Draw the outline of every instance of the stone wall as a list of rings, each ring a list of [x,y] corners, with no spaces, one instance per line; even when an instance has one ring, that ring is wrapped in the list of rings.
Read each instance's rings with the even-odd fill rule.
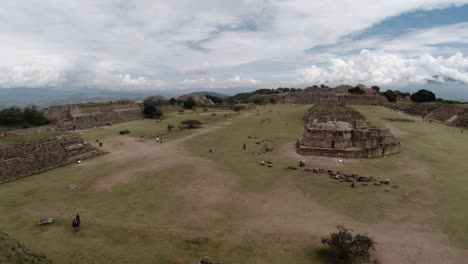
[[[126,118],[134,116],[142,116],[142,107],[134,102],[128,101],[119,102],[107,103],[94,103],[76,104],[57,106],[51,107],[45,110],[46,117],[53,121],[58,127],[65,130],[86,128],[96,126],[101,126],[109,123],[118,122]]]
[[[29,135],[42,133],[52,131],[54,131],[58,129],[56,126],[52,125],[45,125],[47,126],[42,126],[29,128],[25,129],[21,129],[3,132],[3,136],[8,137],[12,137]],[[0,133],[0,137],[1,135],[2,133]]]
[[[50,169],[61,166],[97,155],[102,154],[103,152],[89,145],[84,143],[82,138],[77,135],[67,134],[66,135],[58,136],[42,140],[28,142],[21,144],[4,147],[0,148],[0,182],[3,182],[38,173]]]
[[[445,124],[455,126],[463,126],[467,127],[468,115],[468,105],[441,105],[441,106],[431,111],[431,112],[424,116],[423,118],[436,120]]]
[[[275,94],[258,94],[251,97],[251,101],[262,101],[267,103],[273,100],[277,103],[313,104],[316,105],[387,105],[388,103],[387,99],[373,90],[368,88],[364,89],[367,93],[361,95],[348,93],[348,89],[352,88],[352,86],[337,86],[339,87],[326,89],[318,88],[308,88],[302,91],[290,92]]]

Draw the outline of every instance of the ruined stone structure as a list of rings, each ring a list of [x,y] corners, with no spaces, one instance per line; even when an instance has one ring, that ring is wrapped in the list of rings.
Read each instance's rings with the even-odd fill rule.
[[[104,125],[110,122],[117,122],[129,117],[142,115],[142,107],[134,102],[128,101],[117,101],[119,102],[107,103],[89,103],[53,106],[45,110],[45,116],[63,130],[69,130],[85,128]]]
[[[360,114],[350,109],[347,111],[338,111],[338,109],[349,109],[344,107],[335,107],[330,111],[330,115],[323,115],[317,116],[316,111],[310,111],[308,118],[309,122],[305,127],[304,134],[302,138],[298,140],[296,145],[298,153],[303,154],[330,156],[349,158],[375,158],[397,153],[400,151],[400,144],[388,129],[381,129],[372,127],[362,118],[357,118]],[[338,112],[337,116],[333,115],[334,110]]]
[[[77,135],[71,134],[64,135],[36,141],[31,141],[21,144],[8,146],[0,148],[0,183],[21,177],[27,176],[60,166],[64,165],[98,155],[104,153],[88,144],[84,143],[82,138]]]
[[[455,126],[461,126],[468,127],[468,105],[441,105],[441,106],[433,110],[423,118],[436,120],[445,124]]]
[[[307,88],[302,91],[289,92],[276,94],[261,94],[250,97],[252,101],[259,100],[257,101],[269,102],[273,101],[277,103],[313,104],[328,105],[389,105],[388,100],[383,96],[377,93],[377,92],[362,85],[358,85],[361,89],[365,91],[365,94],[351,94],[347,91],[354,87],[347,85],[342,85],[335,88]]]
[[[177,98],[177,100],[183,102],[187,100],[189,98],[191,98],[196,102],[197,106],[215,106],[215,103],[209,99],[204,96],[200,96],[191,94],[185,94],[187,95],[182,95]]]
[[[428,103],[401,102],[394,104],[391,108],[399,110],[411,115],[420,116],[428,120],[433,120],[447,125],[454,126],[468,127],[468,105],[456,104],[429,103]]]

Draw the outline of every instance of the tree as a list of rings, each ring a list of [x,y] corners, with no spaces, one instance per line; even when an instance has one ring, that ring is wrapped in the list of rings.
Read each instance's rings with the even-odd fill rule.
[[[366,94],[364,93],[366,92],[359,87],[357,86],[348,90],[348,93],[353,94],[357,94],[361,95],[362,94]]]
[[[183,108],[186,109],[193,109],[196,105],[196,104],[195,100],[191,97],[188,98],[188,99],[183,102]]]
[[[436,100],[436,97],[434,93],[430,91],[423,89],[422,89],[411,95],[411,100],[415,102],[432,102]]]
[[[23,122],[23,110],[18,107],[10,107],[10,108],[0,111],[0,124],[10,125],[13,124],[19,124]]]
[[[328,246],[328,250],[332,253],[337,257],[342,260],[346,263],[354,263],[362,261],[368,261],[371,257],[371,251],[375,250],[375,245],[377,244],[374,239],[366,235],[358,234],[354,236],[352,232],[354,231],[341,225],[337,226],[338,231],[330,234],[329,236],[323,237],[321,241],[324,245]]]
[[[390,102],[396,102],[397,96],[397,94],[392,90],[389,89],[383,93],[383,96],[387,98],[386,99]]]
[[[189,119],[187,120],[183,120],[181,123],[182,127],[188,129],[199,128],[202,124],[202,122],[198,120],[193,119]]]
[[[379,87],[375,85],[370,88],[378,93],[380,92],[380,87]]]
[[[242,108],[239,106],[235,106],[231,109],[236,112],[240,112]]]
[[[150,118],[159,118],[163,116],[163,112],[161,111],[159,106],[164,103],[163,102],[163,101],[160,97],[156,96],[151,96],[147,98],[143,101],[144,110],[143,108],[144,115]]]
[[[46,118],[44,116],[37,108],[37,107],[33,105],[34,106],[28,107],[26,107],[23,112],[23,118],[24,122],[28,124],[40,126],[40,125],[44,125],[49,123],[49,120]]]
[[[171,105],[175,105],[177,102],[178,101],[174,98],[171,98],[169,101],[169,102]]]
[[[204,96],[206,97],[206,98],[211,100],[213,103],[217,104],[221,104],[223,103],[223,99],[219,97],[215,96],[213,96],[208,94]]]

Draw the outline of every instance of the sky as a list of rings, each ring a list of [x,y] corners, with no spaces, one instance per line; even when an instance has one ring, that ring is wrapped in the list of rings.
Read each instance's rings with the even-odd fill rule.
[[[31,87],[46,87],[69,88],[90,87],[116,89],[167,89],[249,87],[255,88],[274,87],[302,87],[318,84],[333,86],[341,84],[355,85],[360,83],[394,89],[409,90],[430,85],[447,98],[468,100],[468,0],[394,0],[390,1],[352,0],[319,1],[309,0],[238,0],[234,1],[204,0],[173,0],[169,1],[147,0],[43,0],[39,1],[17,0],[0,0],[0,88]]]

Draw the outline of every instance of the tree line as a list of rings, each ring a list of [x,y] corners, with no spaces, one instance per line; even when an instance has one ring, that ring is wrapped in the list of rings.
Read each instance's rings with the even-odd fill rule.
[[[44,125],[49,123],[49,121],[43,114],[36,106],[32,106],[24,108],[17,107],[11,107],[0,111],[0,125],[13,126],[21,126],[24,128],[28,128],[28,127]]]

